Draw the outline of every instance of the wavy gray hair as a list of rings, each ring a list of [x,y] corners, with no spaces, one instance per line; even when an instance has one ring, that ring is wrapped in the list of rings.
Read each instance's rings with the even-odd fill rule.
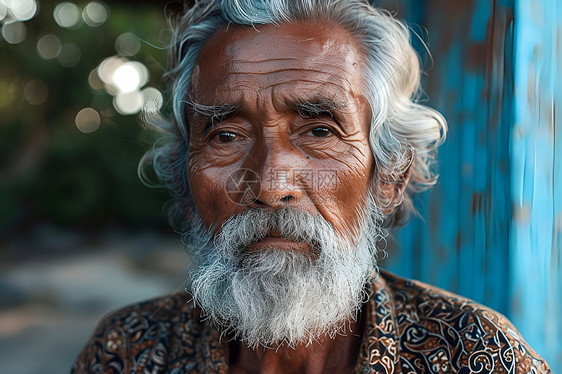
[[[357,38],[364,51],[366,63],[364,94],[369,101],[372,115],[370,130],[370,144],[375,161],[374,179],[371,188],[377,204],[387,212],[384,222],[386,228],[403,222],[409,213],[413,210],[412,195],[434,185],[438,177],[432,167],[436,148],[444,141],[446,134],[446,121],[438,111],[418,103],[420,88],[420,64],[416,53],[410,43],[410,34],[407,26],[385,11],[374,8],[365,0],[197,0],[173,22],[173,37],[170,53],[171,70],[165,76],[171,82],[173,117],[171,121],[149,121],[165,133],[150,151],[146,154],[138,168],[142,178],[144,166],[152,164],[158,178],[174,197],[168,211],[171,225],[182,232],[187,229],[186,215],[194,209],[186,177],[186,167],[189,139],[189,125],[185,107],[186,96],[190,89],[192,72],[201,49],[206,42],[219,28],[229,24],[245,25],[274,24],[299,20],[318,19],[339,24]],[[408,184],[403,194],[404,184]]]

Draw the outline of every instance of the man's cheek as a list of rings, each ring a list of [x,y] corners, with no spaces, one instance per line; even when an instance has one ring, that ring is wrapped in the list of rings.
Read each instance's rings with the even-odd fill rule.
[[[363,211],[366,207],[367,195],[368,195],[369,175],[362,171],[356,170],[351,170],[346,172],[341,171],[338,176],[336,191],[332,193],[333,199],[338,208],[340,216],[343,222],[343,226],[342,231],[347,234],[353,231],[353,228],[358,224],[358,220]]]
[[[225,205],[228,205],[228,201],[224,197],[224,181],[218,176],[211,167],[203,170],[192,171],[189,173],[190,187],[194,201],[198,211],[202,217],[205,223],[209,224],[218,219],[220,212],[225,209]]]

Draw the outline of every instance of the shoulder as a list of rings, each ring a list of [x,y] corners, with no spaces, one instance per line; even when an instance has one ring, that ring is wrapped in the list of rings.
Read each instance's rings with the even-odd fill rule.
[[[83,349],[72,369],[72,373],[122,373],[135,372],[139,369],[149,369],[150,372],[157,371],[159,365],[169,366],[171,362],[189,356],[190,340],[202,330],[198,321],[198,311],[193,306],[188,294],[184,292],[178,293],[134,304],[111,313],[104,317],[98,325],[92,336]]]
[[[421,282],[402,278],[385,271],[381,271],[378,282],[384,285],[392,300],[395,319],[399,338],[401,369],[422,367],[439,372],[469,373],[473,372],[486,373],[504,372],[509,373],[550,373],[548,366],[544,360],[531,349],[508,319],[501,314],[474,301]]]

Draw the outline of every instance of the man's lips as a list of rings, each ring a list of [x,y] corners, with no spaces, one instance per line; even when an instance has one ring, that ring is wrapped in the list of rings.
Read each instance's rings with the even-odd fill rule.
[[[264,249],[269,248],[276,248],[286,250],[294,250],[299,251],[305,253],[309,253],[311,250],[311,246],[306,242],[299,242],[281,237],[281,233],[278,231],[271,231],[265,238],[247,247],[247,251],[252,251]]]

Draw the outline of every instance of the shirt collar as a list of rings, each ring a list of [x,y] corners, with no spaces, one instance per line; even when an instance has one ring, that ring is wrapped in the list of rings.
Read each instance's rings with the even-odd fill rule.
[[[366,289],[368,300],[364,305],[362,309],[363,327],[363,335],[359,354],[354,372],[359,373],[373,372],[389,374],[391,373],[400,372],[399,353],[399,346],[398,326],[394,312],[393,299],[389,288],[386,284],[385,280],[377,274],[373,280],[367,284]]]

